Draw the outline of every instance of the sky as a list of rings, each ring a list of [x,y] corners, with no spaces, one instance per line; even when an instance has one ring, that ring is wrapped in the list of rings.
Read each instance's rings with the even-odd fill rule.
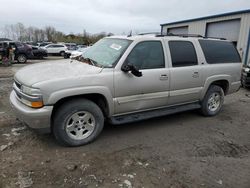
[[[128,34],[131,30],[136,33],[160,31],[160,24],[187,19],[240,10],[250,9],[250,0],[177,0],[7,0],[0,0],[0,14],[0,27],[9,24],[14,24],[20,22],[27,26],[34,26],[40,28],[47,26],[52,26],[65,33],[82,33],[84,29],[90,33],[111,32],[115,34]]]

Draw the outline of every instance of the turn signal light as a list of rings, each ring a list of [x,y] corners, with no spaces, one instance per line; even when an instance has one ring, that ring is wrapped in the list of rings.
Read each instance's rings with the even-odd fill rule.
[[[41,101],[37,101],[35,102],[31,102],[31,107],[35,108],[39,108],[43,107],[43,102]]]

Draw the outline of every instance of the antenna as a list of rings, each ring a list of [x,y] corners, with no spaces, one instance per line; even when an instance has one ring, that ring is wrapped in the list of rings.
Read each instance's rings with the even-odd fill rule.
[[[131,37],[132,35],[132,29],[129,34],[128,36],[127,34],[127,37]]]

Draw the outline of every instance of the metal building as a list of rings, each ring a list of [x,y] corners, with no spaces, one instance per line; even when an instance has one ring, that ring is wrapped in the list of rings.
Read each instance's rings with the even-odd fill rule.
[[[239,52],[242,58],[243,64],[249,63],[250,59],[250,9],[240,11],[221,14],[192,19],[185,20],[169,23],[161,24],[161,32],[165,34],[167,33],[180,34],[197,34],[208,37],[214,37],[225,38],[232,41],[236,45]]]

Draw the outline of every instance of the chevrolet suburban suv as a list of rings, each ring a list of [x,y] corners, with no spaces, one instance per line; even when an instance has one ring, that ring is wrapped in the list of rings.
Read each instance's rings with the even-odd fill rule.
[[[14,78],[13,90],[10,96],[10,101],[18,117],[30,127],[35,129],[51,131],[59,142],[68,146],[77,146],[89,143],[96,139],[101,132],[106,121],[116,124],[128,123],[198,108],[204,116],[213,116],[219,113],[223,104],[224,96],[238,91],[241,84],[241,60],[235,47],[230,41],[203,37],[152,35],[143,35],[141,36],[113,36],[102,39],[84,52],[82,56],[75,59],[63,60],[57,62],[28,65],[17,72]]]

